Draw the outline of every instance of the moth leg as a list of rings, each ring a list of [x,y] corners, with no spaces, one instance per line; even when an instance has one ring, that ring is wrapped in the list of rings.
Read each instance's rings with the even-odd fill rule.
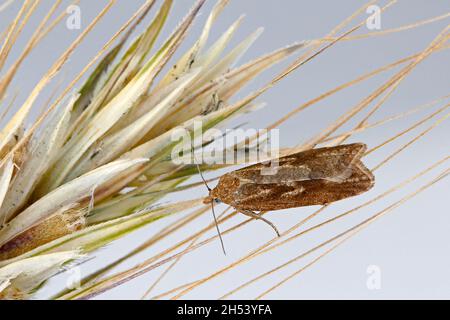
[[[280,234],[277,228],[273,223],[261,216],[261,214],[259,213],[254,212],[250,210],[244,210],[238,209],[238,211],[245,215],[255,219],[258,220],[260,220],[264,222],[273,228],[276,233],[279,238],[280,236]]]

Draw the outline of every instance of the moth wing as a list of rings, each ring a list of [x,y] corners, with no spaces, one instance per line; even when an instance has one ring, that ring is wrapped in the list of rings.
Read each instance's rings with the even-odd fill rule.
[[[332,147],[313,149],[293,154],[279,158],[278,163],[274,170],[270,170],[272,163],[260,163],[235,171],[232,174],[246,182],[250,183],[263,184],[286,183],[297,181],[302,181],[322,179],[341,181],[350,176],[350,167],[359,161],[367,148],[365,144],[356,143]]]
[[[327,204],[350,197],[358,195],[372,188],[374,179],[367,169],[356,165],[352,170],[352,174],[349,178],[342,182],[323,179],[299,181],[290,183],[276,184],[258,184],[250,183],[241,186],[235,194],[231,205],[238,209],[242,209],[256,211],[267,211],[278,210],[296,207]]]
[[[360,194],[368,190],[373,186],[374,178],[371,172],[363,164],[360,159],[367,147],[363,144],[352,144],[335,147],[315,149],[280,158],[280,167],[277,174],[265,177],[261,175],[261,170],[265,164],[259,164],[231,173],[235,181],[239,181],[232,190],[228,189],[228,203],[238,209],[257,211],[266,211],[313,205],[319,205],[329,203]],[[295,168],[303,168],[301,172],[295,173]],[[282,167],[289,168],[283,171]],[[304,168],[308,169],[307,175]]]

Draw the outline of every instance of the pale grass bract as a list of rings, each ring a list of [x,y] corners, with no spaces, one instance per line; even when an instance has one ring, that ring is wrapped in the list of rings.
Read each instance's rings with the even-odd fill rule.
[[[365,23],[363,14],[372,1],[359,8],[323,38],[295,43],[243,64],[234,65],[261,34],[260,28],[230,49],[229,44],[244,19],[238,18],[217,40],[209,37],[215,22],[227,4],[228,0],[218,0],[209,15],[198,38],[178,60],[174,56],[187,36],[205,1],[197,1],[167,39],[159,39],[175,0],[147,1],[106,41],[100,50],[60,94],[51,100],[37,119],[30,123],[31,111],[37,109],[36,100],[73,55],[80,54],[78,47],[116,3],[110,0],[99,14],[82,29],[74,42],[52,64],[20,106],[15,99],[11,83],[19,72],[28,72],[22,68],[24,60],[32,58],[33,50],[63,21],[66,14],[61,1],[55,1],[16,58],[10,54],[41,1],[24,0],[7,28],[0,33],[0,216],[0,298],[23,299],[33,297],[35,291],[65,266],[75,265],[94,255],[95,251],[133,231],[165,218],[172,217],[172,222],[130,252],[124,247],[122,258],[99,267],[99,271],[83,277],[80,288],[62,289],[54,298],[63,299],[91,298],[153,270],[161,274],[143,296],[151,296],[163,279],[186,255],[212,243],[217,246],[217,236],[208,236],[215,223],[192,227],[197,218],[209,213],[209,206],[202,205],[203,196],[169,204],[162,203],[165,196],[194,187],[199,183],[185,184],[198,173],[195,165],[176,165],[169,160],[174,143],[171,139],[172,132],[180,127],[193,134],[195,121],[203,122],[203,130],[227,127],[227,122],[255,109],[256,99],[288,75],[343,41],[348,42],[410,30],[447,19],[448,13],[388,30],[356,34]],[[379,87],[307,142],[280,151],[285,155],[322,145],[341,144],[352,136],[418,112],[427,112],[420,120],[408,128],[401,128],[378,146],[370,146],[367,156],[430,121],[434,122],[371,169],[376,171],[445,121],[448,115],[448,91],[428,104],[376,121],[372,118],[415,67],[438,51],[448,50],[448,26],[420,52],[366,72],[304,103],[269,125],[266,129],[281,128],[285,121],[332,95],[385,72],[395,70]],[[356,212],[382,199],[440,166],[448,165],[446,157],[425,168],[419,168],[415,174],[357,207],[334,216],[326,221],[302,228],[330,206],[323,207],[281,232],[281,238],[272,239],[223,267],[197,279],[188,279],[175,288],[162,288],[153,298],[181,298],[202,285],[261,255],[272,253],[276,248]],[[304,258],[317,253],[316,257],[260,294],[257,298],[262,298],[309,267],[366,226],[447,176],[447,168],[409,194],[391,203],[365,220],[291,259],[250,279],[241,279],[241,285],[227,292],[218,292],[217,297],[226,298]],[[262,72],[294,54],[293,61],[268,83],[238,101],[232,99],[243,87]],[[130,268],[114,272],[115,267],[187,227],[190,235],[181,237],[174,243]],[[217,217],[224,236],[229,236],[252,220],[237,223],[233,219],[237,213],[228,209]],[[360,113],[364,118],[343,132],[336,132]],[[203,165],[200,170],[209,171],[227,168],[227,165]],[[133,40],[137,25],[145,25],[144,31]],[[396,1],[390,1],[381,9],[386,12]],[[0,15],[11,3],[0,4]],[[218,98],[224,103],[211,108]],[[245,145],[236,144],[245,153]],[[84,83],[80,81],[86,74],[88,78]],[[201,148],[202,140],[193,147]]]

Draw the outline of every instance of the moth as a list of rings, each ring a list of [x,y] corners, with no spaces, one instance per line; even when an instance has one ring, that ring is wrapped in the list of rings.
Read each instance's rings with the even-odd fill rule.
[[[349,144],[308,150],[282,157],[278,159],[278,167],[272,175],[262,174],[262,170],[269,167],[270,163],[259,163],[226,174],[220,177],[218,184],[213,190],[208,187],[209,195],[204,200],[204,204],[211,204],[214,209],[214,203],[224,203],[233,207],[238,211],[248,216],[265,222],[271,226],[279,236],[277,228],[259,213],[266,211],[272,211],[305,206],[318,205],[323,205],[361,194],[367,191],[373,187],[375,179],[370,170],[362,163],[361,158],[368,147],[362,143]]]

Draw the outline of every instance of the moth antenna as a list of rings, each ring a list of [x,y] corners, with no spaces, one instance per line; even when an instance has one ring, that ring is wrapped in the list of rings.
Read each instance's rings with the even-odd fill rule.
[[[196,164],[197,170],[198,171],[201,178],[209,192],[211,191],[211,189],[207,183],[200,168],[200,166],[195,156],[193,145],[191,143],[191,152],[193,156],[195,164]]]
[[[214,200],[212,200],[211,203],[212,214],[213,216],[216,228],[220,241],[221,245],[224,255],[226,255],[226,252],[223,239],[221,233],[218,223],[214,208]],[[194,149],[192,143],[191,145],[191,152],[193,156],[197,169],[203,181],[209,192],[211,191],[211,189],[208,185],[203,175],[198,162],[195,157]]]
[[[211,188],[208,185],[205,179],[198,163],[196,162],[197,169],[201,177],[201,178],[203,181],[209,192],[210,190],[211,192]]]
[[[226,252],[223,239],[221,233],[220,229],[219,228],[218,221],[215,213],[214,206],[214,199],[211,203],[212,214],[214,219],[216,228],[221,244],[221,245],[224,255],[226,255]]]

